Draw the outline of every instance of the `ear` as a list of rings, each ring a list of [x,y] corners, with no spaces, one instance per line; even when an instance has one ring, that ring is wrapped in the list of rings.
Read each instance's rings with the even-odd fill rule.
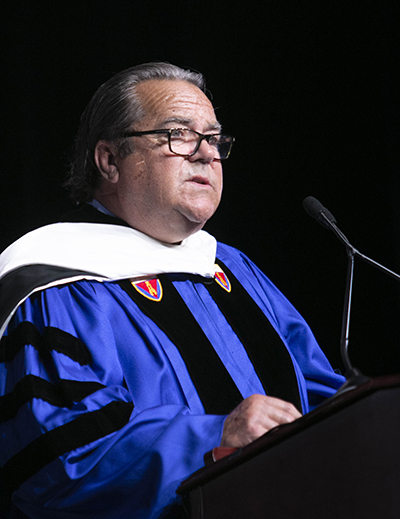
[[[96,145],[94,155],[94,159],[97,167],[100,173],[104,179],[112,183],[118,182],[119,176],[119,172],[116,159],[117,151],[115,146],[112,142],[108,141],[100,140]]]

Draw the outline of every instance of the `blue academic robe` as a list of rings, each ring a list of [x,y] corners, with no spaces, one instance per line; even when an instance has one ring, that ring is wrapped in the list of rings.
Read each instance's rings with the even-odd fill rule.
[[[1,443],[0,462],[17,480],[13,501],[29,517],[39,519],[71,519],[85,517],[96,519],[178,517],[179,499],[175,492],[180,483],[203,465],[203,455],[220,443],[225,416],[205,414],[204,407],[181,356],[169,338],[134,302],[118,283],[83,280],[47,289],[33,295],[18,308],[5,334],[13,339],[0,342],[0,388],[3,402],[10,411],[0,422]],[[269,320],[289,352],[297,379],[303,413],[307,412],[325,398],[331,396],[343,382],[343,378],[334,372],[304,320],[274,285],[244,254],[229,246],[218,243],[217,256],[232,272]],[[172,282],[224,364],[243,398],[265,391],[240,341],[203,284],[187,277]],[[18,463],[28,477],[19,481]],[[30,459],[34,467],[26,469]]]

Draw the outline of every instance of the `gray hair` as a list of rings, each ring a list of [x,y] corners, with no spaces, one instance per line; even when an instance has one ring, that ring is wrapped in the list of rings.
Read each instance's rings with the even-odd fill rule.
[[[131,131],[135,124],[142,119],[145,114],[136,90],[136,85],[142,82],[155,79],[162,80],[182,80],[193,84],[205,92],[205,80],[202,74],[190,70],[186,70],[165,62],[153,62],[132,67],[120,72],[101,85],[90,101],[81,118],[80,124],[74,146],[70,169],[64,185],[70,192],[71,198],[77,203],[91,201],[94,191],[99,184],[101,177],[94,160],[95,147],[99,140],[105,140],[114,141],[121,157],[127,157],[133,150],[129,139],[119,138],[125,133]]]

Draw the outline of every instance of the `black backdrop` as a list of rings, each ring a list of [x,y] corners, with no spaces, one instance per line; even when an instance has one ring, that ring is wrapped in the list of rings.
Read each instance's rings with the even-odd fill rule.
[[[400,101],[399,45],[400,9],[395,1],[310,1],[282,0],[257,2],[147,1],[102,0],[16,1],[2,7],[1,52],[2,117],[1,162],[1,250],[24,232],[53,221],[70,207],[61,186],[67,168],[69,151],[82,110],[95,89],[115,72],[143,61],[164,60],[205,73],[218,115],[227,131],[238,139],[231,157],[225,165],[224,199],[216,215],[206,226],[219,239],[244,250],[273,280],[310,323],[319,342],[336,368],[341,368],[339,345],[346,267],[346,253],[335,237],[306,215],[301,204],[304,197],[314,195],[334,213],[342,229],[358,249],[396,271],[400,271],[399,145]],[[350,343],[352,359],[368,376],[400,371],[400,285],[357,260]]]

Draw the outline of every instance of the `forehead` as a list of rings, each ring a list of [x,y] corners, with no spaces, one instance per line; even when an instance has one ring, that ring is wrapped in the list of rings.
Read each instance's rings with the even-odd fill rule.
[[[205,94],[198,88],[194,85],[185,81],[177,80],[150,80],[140,83],[137,87],[137,91],[145,113],[145,115],[141,122],[141,127],[165,124],[169,122],[182,122],[186,121],[187,124],[199,125],[208,128],[214,128],[219,127],[212,104]]]

